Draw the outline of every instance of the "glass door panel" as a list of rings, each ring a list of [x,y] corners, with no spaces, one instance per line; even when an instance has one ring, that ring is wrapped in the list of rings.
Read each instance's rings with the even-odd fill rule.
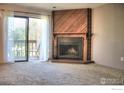
[[[18,17],[14,17],[14,51],[15,61],[27,61],[28,60],[27,51],[27,35],[28,37],[27,33],[28,19],[26,18]]]
[[[41,27],[42,23],[41,25],[41,19],[33,18],[29,18],[29,35],[28,46],[28,50],[29,60],[38,60],[39,59],[39,55],[40,51],[39,52],[40,46],[40,41],[41,37],[40,39],[41,35],[41,29],[42,25]]]

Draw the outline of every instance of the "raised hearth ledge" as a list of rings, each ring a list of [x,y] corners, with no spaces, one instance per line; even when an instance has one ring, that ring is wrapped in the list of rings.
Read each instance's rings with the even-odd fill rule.
[[[49,60],[52,62],[63,63],[71,63],[84,64],[94,63],[94,61],[87,61],[79,60],[67,59],[53,59]]]

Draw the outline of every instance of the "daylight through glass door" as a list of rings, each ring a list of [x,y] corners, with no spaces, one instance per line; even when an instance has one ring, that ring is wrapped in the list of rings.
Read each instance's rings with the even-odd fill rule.
[[[29,33],[28,48],[28,52],[29,60],[39,60],[40,51],[41,37],[41,29],[42,25],[41,27],[42,23],[41,25],[41,19],[31,18],[29,18]]]
[[[15,16],[13,19],[14,19],[13,21],[14,25],[13,23],[14,27],[14,31],[8,33],[13,33],[14,44],[12,48],[14,53],[14,57],[15,61],[19,62],[20,61],[36,60],[39,60],[41,39],[41,30],[42,24],[41,19],[34,18],[22,17]],[[12,18],[8,18],[9,21]],[[9,27],[11,27],[11,24],[9,24]],[[10,46],[9,44],[8,46]]]
[[[18,17],[14,17],[14,55],[15,61],[27,61],[27,57],[28,59],[27,54],[27,26],[28,22],[27,18]]]

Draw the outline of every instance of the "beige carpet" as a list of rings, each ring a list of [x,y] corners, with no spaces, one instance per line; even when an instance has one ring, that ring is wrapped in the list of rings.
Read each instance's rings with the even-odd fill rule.
[[[86,85],[107,84],[124,84],[124,70],[120,70],[114,69],[108,67],[102,66],[95,64],[74,64],[60,63],[42,62],[18,62],[20,63],[8,64],[0,64],[0,85],[83,85],[88,84]]]

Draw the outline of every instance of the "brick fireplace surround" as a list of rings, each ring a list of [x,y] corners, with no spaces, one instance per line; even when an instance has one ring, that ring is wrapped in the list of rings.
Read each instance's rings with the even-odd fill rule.
[[[53,17],[53,56],[52,61],[55,62],[59,62],[59,60],[62,61],[60,60],[65,60],[67,62],[71,62],[72,59],[71,58],[69,59],[64,59],[58,58],[58,38],[61,37],[61,38],[66,37],[82,37],[83,41],[82,39],[82,51],[79,52],[82,52],[82,60],[74,60],[76,61],[72,60],[75,62],[82,63],[92,63],[93,61],[92,62],[91,47],[91,38],[92,34],[91,29],[91,9],[87,8],[89,9],[80,9],[64,10],[59,10],[53,11],[52,15]]]

